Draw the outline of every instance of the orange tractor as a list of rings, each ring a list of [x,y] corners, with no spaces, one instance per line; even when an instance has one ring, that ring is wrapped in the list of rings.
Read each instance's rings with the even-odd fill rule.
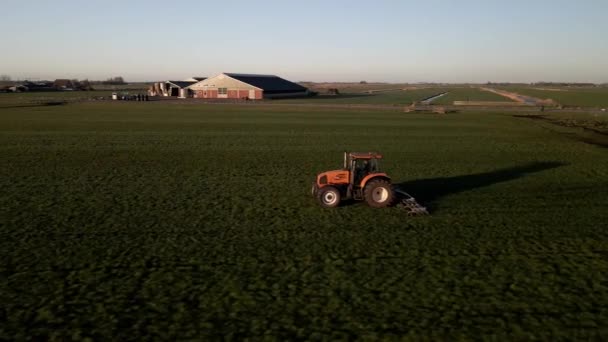
[[[394,203],[396,195],[388,175],[379,171],[379,160],[382,159],[382,155],[374,152],[344,152],[344,164],[343,169],[328,171],[318,174],[312,188],[312,193],[318,200],[321,206],[329,208],[337,207],[342,200],[363,200],[370,206],[376,208],[380,208],[389,206]]]

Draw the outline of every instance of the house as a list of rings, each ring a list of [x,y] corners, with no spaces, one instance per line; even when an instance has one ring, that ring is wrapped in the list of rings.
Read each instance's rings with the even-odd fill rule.
[[[243,74],[231,73],[222,73],[218,75],[204,80],[194,84],[189,87],[196,98],[200,98],[215,99],[219,98],[232,99],[253,99],[257,100],[262,99],[288,97],[307,96],[309,92],[307,88],[274,75]]]

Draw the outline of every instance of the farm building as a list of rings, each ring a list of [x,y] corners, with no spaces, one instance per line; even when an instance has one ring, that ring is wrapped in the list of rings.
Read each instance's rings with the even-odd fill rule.
[[[302,86],[274,75],[241,74],[231,73],[223,73],[194,84],[189,87],[197,98],[204,98],[213,99],[217,98],[238,99],[257,99],[304,96],[308,95],[308,89]]]
[[[166,82],[165,83],[165,88],[168,94],[168,96],[180,96],[180,90],[186,90],[187,92],[188,87],[196,83],[197,82],[187,81],[168,81]]]
[[[75,87],[73,82],[71,81],[73,80],[65,79],[56,79],[53,84],[54,88],[61,90],[73,90]]]
[[[189,78],[183,81],[194,82],[198,82],[202,81],[206,79],[206,77],[193,77]]]
[[[185,81],[167,81],[154,83],[148,90],[148,94],[151,96],[164,96],[187,97],[191,96],[189,89],[190,86],[195,84],[199,82],[196,77]],[[201,78],[199,79],[203,80],[206,78]]]
[[[51,91],[59,89],[58,87],[57,89],[57,84],[53,82],[42,81],[36,82],[25,81],[22,85],[26,87],[28,92],[29,91]],[[64,83],[64,84],[73,86],[73,85],[71,81],[68,83]]]

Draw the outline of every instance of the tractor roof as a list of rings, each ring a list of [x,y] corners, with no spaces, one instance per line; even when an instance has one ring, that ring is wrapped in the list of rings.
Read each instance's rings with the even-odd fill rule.
[[[350,158],[359,159],[382,159],[382,155],[380,153],[374,152],[350,152],[349,155]]]

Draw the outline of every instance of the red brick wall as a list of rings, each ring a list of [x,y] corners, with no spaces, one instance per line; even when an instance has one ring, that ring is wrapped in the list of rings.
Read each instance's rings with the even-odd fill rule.
[[[247,90],[239,90],[238,98],[242,99],[244,98],[248,98],[249,94],[249,91]]]
[[[234,99],[240,99],[249,98],[249,90],[233,90],[229,89],[227,94],[227,98]],[[207,98],[209,99],[218,98],[218,94],[217,90],[199,90],[195,92],[197,98]],[[263,91],[259,90],[255,90],[255,99],[263,99]]]

